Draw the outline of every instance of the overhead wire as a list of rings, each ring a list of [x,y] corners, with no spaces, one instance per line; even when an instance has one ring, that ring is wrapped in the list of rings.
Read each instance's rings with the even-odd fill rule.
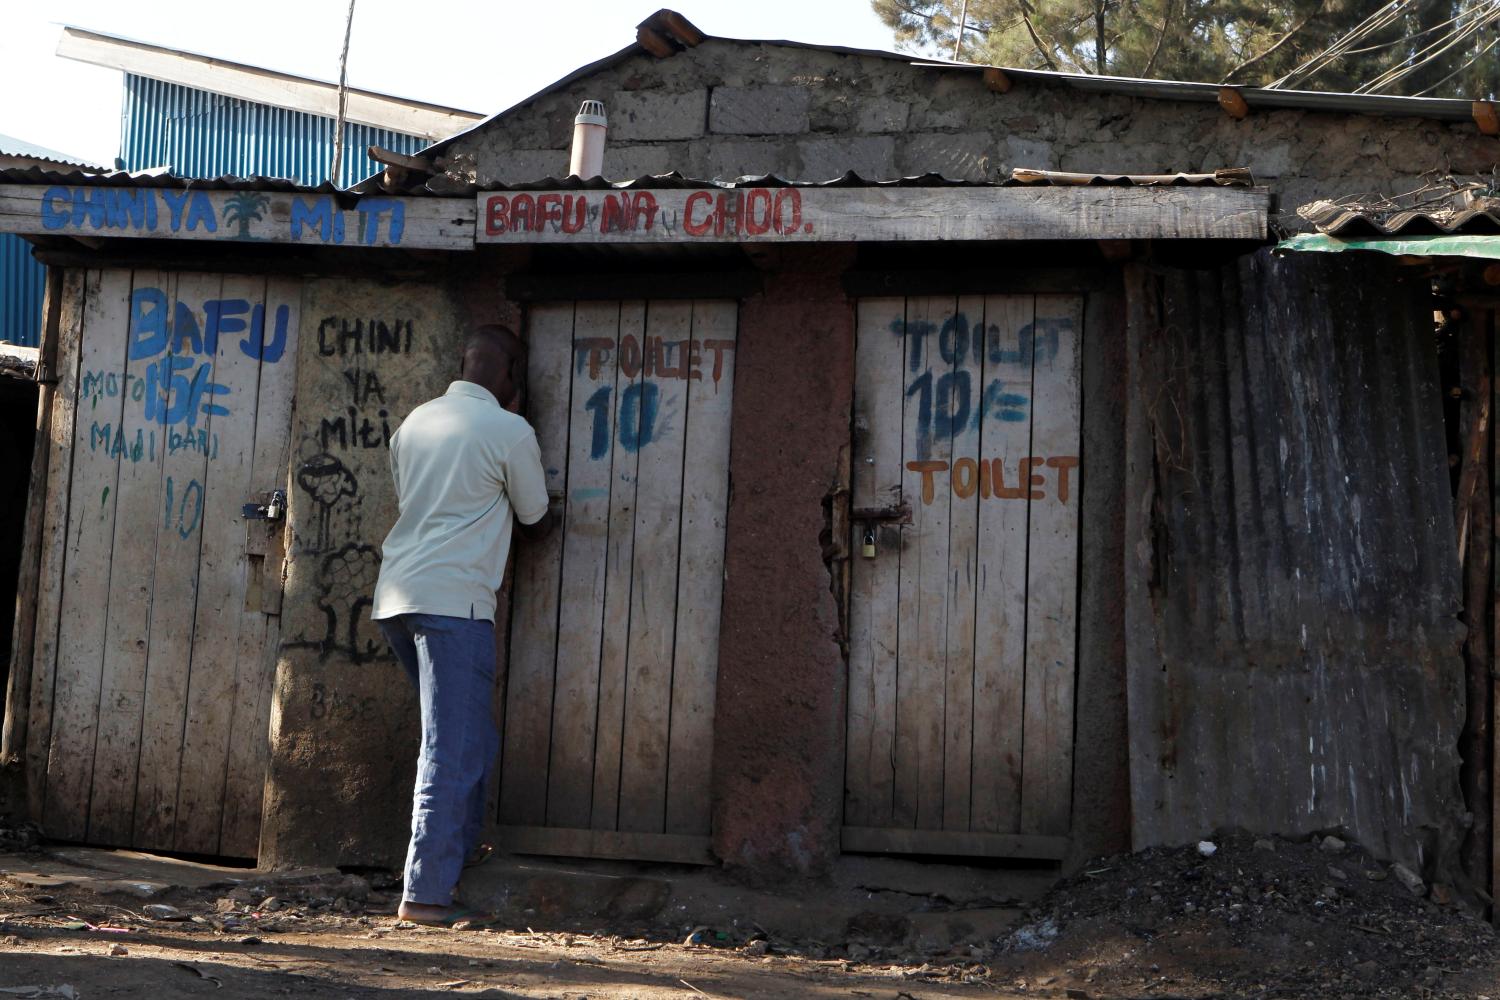
[[[1394,0],[1372,14],[1319,52],[1310,57],[1281,77],[1267,85],[1267,89],[1280,88],[1299,77],[1309,76],[1325,68],[1343,55],[1358,42],[1392,23],[1414,4],[1416,0]]]
[[[1415,95],[1419,97],[1426,96],[1469,68],[1500,42],[1500,34],[1498,34],[1465,63],[1443,78]]]
[[[1392,67],[1355,89],[1354,93],[1375,93],[1387,88],[1428,65],[1468,39],[1482,29],[1500,20],[1500,0],[1489,0],[1472,8],[1467,12],[1473,16],[1468,24],[1455,29],[1414,53],[1411,57],[1400,64]]]

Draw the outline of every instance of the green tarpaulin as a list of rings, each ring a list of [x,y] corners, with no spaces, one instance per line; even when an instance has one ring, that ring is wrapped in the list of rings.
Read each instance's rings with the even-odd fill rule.
[[[1338,252],[1348,250],[1376,251],[1396,255],[1427,256],[1456,256],[1476,258],[1500,259],[1500,235],[1444,235],[1342,239],[1321,234],[1302,234],[1280,242],[1275,249],[1279,251],[1323,252]]]

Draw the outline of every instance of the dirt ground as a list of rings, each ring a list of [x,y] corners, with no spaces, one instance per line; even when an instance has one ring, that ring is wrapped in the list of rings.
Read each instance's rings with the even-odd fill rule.
[[[1232,836],[1215,840],[1211,857],[1191,846],[1102,860],[1020,908],[1008,929],[987,927],[935,942],[902,931],[893,911],[859,913],[810,936],[729,917],[714,925],[681,926],[681,912],[666,905],[647,918],[612,919],[516,909],[498,928],[454,931],[419,928],[396,920],[399,886],[389,874],[326,871],[278,876],[233,869],[208,870],[189,884],[56,879],[22,873],[65,862],[67,851],[0,854],[0,998],[117,997],[417,997],[446,994],[566,1000],[861,997],[902,1000],[961,997],[1194,1000],[1253,998],[1500,998],[1500,951],[1490,925],[1460,906],[1447,888],[1409,887],[1392,869],[1337,841],[1261,841]],[[812,909],[829,890],[803,886],[801,904]],[[911,910],[938,905],[938,893],[925,902],[911,895]]]

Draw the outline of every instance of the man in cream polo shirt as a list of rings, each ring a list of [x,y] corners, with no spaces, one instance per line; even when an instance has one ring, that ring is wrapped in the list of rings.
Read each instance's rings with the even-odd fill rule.
[[[420,695],[422,734],[400,917],[422,923],[448,925],[473,916],[454,904],[452,897],[467,856],[482,834],[486,787],[500,744],[491,710],[495,663],[494,620],[497,596],[508,557],[514,516],[524,537],[541,538],[552,528],[544,473],[534,430],[517,412],[526,349],[513,333],[502,326],[479,327],[465,342],[460,378],[444,394],[413,409],[392,439],[389,449],[400,513],[384,542],[372,613]]]

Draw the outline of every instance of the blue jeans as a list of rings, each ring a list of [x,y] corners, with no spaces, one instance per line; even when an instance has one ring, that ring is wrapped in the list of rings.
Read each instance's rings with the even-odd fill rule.
[[[468,852],[478,844],[484,828],[486,790],[500,745],[492,711],[495,659],[494,629],[491,621],[422,614],[408,614],[378,621],[386,639],[419,692],[421,711],[421,743],[413,801],[412,834],[406,863],[403,896],[406,901],[436,905],[450,904]]]

